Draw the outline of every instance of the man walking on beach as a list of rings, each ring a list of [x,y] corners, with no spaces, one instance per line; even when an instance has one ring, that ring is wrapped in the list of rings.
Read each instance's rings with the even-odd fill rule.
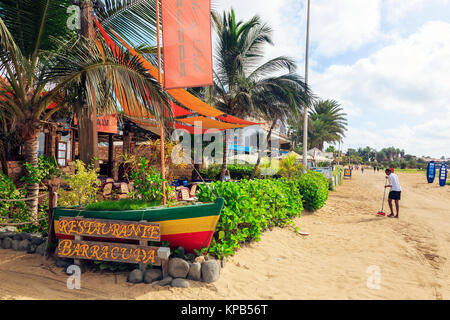
[[[399,201],[401,198],[401,192],[402,190],[400,185],[399,180],[397,175],[393,173],[391,169],[387,169],[385,170],[386,176],[387,174],[386,179],[389,179],[389,184],[386,185],[385,188],[390,187],[391,189],[389,193],[388,200],[389,205],[391,213],[391,214],[387,216],[390,218],[399,218]],[[396,210],[397,215],[394,215],[393,210],[392,200],[396,201],[395,202]]]

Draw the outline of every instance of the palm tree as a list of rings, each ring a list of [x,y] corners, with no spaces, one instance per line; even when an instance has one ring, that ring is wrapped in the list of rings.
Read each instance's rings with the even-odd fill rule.
[[[0,71],[5,80],[0,82],[0,112],[3,118],[14,119],[19,133],[18,139],[23,145],[23,154],[26,162],[37,165],[37,140],[43,124],[51,119],[52,115],[64,108],[75,106],[79,109],[92,110],[94,104],[101,107],[103,112],[109,113],[117,110],[116,101],[113,97],[115,91],[129,98],[130,107],[137,110],[142,105],[155,116],[163,118],[164,110],[170,115],[168,97],[157,81],[146,72],[140,61],[124,50],[113,51],[100,37],[95,41],[77,35],[66,27],[67,7],[73,2],[69,0],[20,0],[16,1],[0,0]],[[108,0],[106,8],[101,8],[98,17],[102,23],[121,28],[137,26],[146,27],[137,38],[146,33],[155,34],[150,20],[142,21],[142,17],[151,16],[152,10],[151,3],[138,0],[130,0],[123,3],[118,1]],[[37,214],[37,205],[38,185],[28,185],[26,194],[33,199],[26,202],[34,218]],[[48,110],[49,104],[56,104],[55,108]]]
[[[271,28],[266,24],[262,22],[259,16],[255,16],[248,21],[236,21],[234,10],[232,8],[229,13],[225,12],[220,18],[215,12],[213,16],[218,42],[216,53],[216,67],[214,71],[214,86],[209,88],[207,94],[218,108],[225,112],[239,116],[255,115],[259,116],[264,115],[269,119],[269,112],[274,115],[274,110],[279,106],[281,114],[277,114],[277,121],[285,115],[283,110],[286,101],[299,99],[291,93],[294,87],[301,92],[305,87],[304,83],[300,81],[298,77],[292,74],[296,67],[293,59],[281,56],[261,64],[264,46],[268,44],[273,45]],[[225,175],[227,164],[227,137],[225,133],[221,178]],[[273,108],[263,107],[264,96],[273,103]],[[288,73],[284,76],[276,77],[268,76],[283,71]],[[283,92],[289,95],[280,101]],[[277,123],[273,120],[272,127]]]
[[[309,116],[312,122],[311,139],[311,147],[317,147],[322,151],[325,142],[330,143],[335,143],[340,141],[345,135],[346,128],[347,124],[346,115],[343,111],[343,109],[336,100],[322,100],[315,102],[311,111],[310,109]]]

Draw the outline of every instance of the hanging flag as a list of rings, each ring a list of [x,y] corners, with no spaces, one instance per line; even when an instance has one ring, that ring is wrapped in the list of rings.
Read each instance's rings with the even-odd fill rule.
[[[163,43],[164,71],[164,85],[166,89],[208,86],[213,84],[212,59],[211,20],[211,15],[210,0],[162,0],[162,21]]]

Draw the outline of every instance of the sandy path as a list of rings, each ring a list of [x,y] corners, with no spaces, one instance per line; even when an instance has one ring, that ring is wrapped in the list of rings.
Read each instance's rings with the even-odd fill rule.
[[[404,190],[401,203],[400,219],[378,218],[375,214],[380,209],[385,175],[368,170],[362,175],[359,171],[335,192],[331,193],[327,206],[315,214],[306,214],[295,221],[301,230],[311,233],[308,237],[297,236],[291,229],[275,229],[264,234],[261,241],[244,247],[233,257],[228,260],[218,282],[211,284],[192,282],[189,290],[140,284],[134,285],[125,282],[125,274],[105,274],[89,272],[82,275],[81,290],[70,290],[66,288],[67,276],[54,266],[42,264],[43,258],[7,250],[0,250],[0,299],[450,299],[449,255],[450,249],[450,187],[440,188],[437,184],[428,185],[421,174],[398,174]],[[376,266],[380,272],[380,289],[367,288],[369,266]]]

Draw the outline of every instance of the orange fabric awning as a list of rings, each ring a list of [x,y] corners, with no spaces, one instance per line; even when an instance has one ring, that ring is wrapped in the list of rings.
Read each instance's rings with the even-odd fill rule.
[[[185,129],[194,134],[194,127],[183,125],[177,122],[182,122],[193,126],[196,120],[202,122],[202,133],[208,129],[215,129],[222,130],[246,127],[259,124],[228,115],[204,102],[183,89],[172,89],[167,91],[182,107],[173,102],[171,103],[172,111],[176,121],[174,124],[175,128]],[[135,122],[138,123],[137,118],[154,118],[145,110],[132,111],[127,102],[128,98],[121,92],[116,92],[116,96],[125,112],[126,115]],[[114,31],[110,30],[114,35],[134,56],[138,57],[143,65],[152,77],[158,79],[158,69],[138,53],[120,37]],[[97,26],[106,42],[114,49],[118,47],[95,18],[94,20]],[[176,119],[179,117],[198,114],[201,116],[184,119]],[[161,72],[161,81],[164,81],[164,76]],[[146,126],[152,125],[144,120]],[[206,117],[216,118],[220,120],[211,119]]]
[[[212,129],[230,129],[247,127],[247,125],[238,125],[230,123],[223,122],[216,120],[200,116],[196,116],[198,117],[194,117],[183,119],[178,119],[177,121],[192,125],[194,125],[199,126],[195,124],[199,122],[201,123],[200,127]]]

